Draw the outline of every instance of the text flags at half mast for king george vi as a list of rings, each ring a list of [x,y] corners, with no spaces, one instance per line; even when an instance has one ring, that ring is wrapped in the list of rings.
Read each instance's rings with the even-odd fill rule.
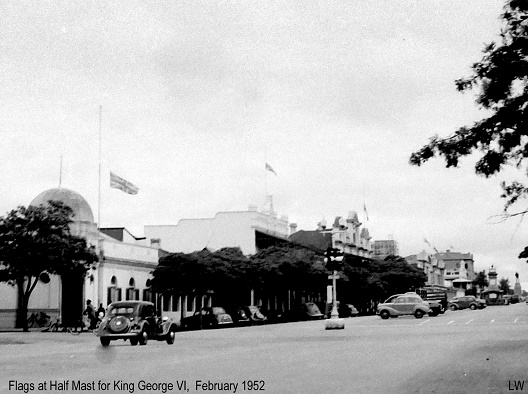
[[[115,188],[121,190],[126,193],[133,195],[137,194],[139,190],[139,188],[130,182],[118,176],[112,172],[110,172],[110,186],[111,188]]]

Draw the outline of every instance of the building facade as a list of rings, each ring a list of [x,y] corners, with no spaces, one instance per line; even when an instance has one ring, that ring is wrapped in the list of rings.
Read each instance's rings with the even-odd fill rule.
[[[163,249],[172,253],[176,252],[189,253],[207,248],[213,250],[217,250],[224,247],[239,247],[245,255],[253,255],[259,250],[275,245],[287,242],[290,230],[287,216],[278,217],[273,211],[265,211],[259,212],[255,206],[250,206],[247,211],[218,212],[213,218],[182,219],[175,225],[148,225],[144,227],[145,237],[152,243],[158,243]]]
[[[418,254],[405,257],[405,260],[411,265],[423,271],[427,276],[427,285],[435,285],[444,286],[444,273],[445,267],[443,261],[438,261],[435,256],[430,254],[424,250]]]
[[[389,256],[399,256],[399,248],[398,243],[394,240],[391,239],[387,240],[375,240],[372,246],[372,258],[382,260]]]
[[[473,254],[469,253],[462,253],[448,250],[445,252],[441,252],[434,254],[434,258],[445,267],[444,278],[445,286],[452,289],[457,290],[457,295],[465,295],[465,291],[472,288],[472,283],[475,278]]]
[[[65,278],[52,274],[49,283],[38,282],[31,295],[27,312],[44,312],[54,319],[58,318],[65,322],[79,319],[85,307],[86,300],[90,299],[96,308],[101,304],[104,308],[113,301],[131,299],[152,300],[152,294],[149,287],[150,272],[154,270],[158,263],[160,252],[160,248],[147,246],[143,240],[136,239],[124,230],[120,240],[98,230],[90,206],[80,194],[65,188],[54,188],[40,194],[29,204],[35,206],[46,204],[50,200],[61,201],[72,209],[74,215],[71,230],[72,234],[86,238],[87,243],[96,249],[99,260],[84,278]],[[17,305],[17,288],[5,284],[0,284],[0,328],[13,328],[15,325]]]
[[[372,253],[371,238],[368,229],[362,226],[355,211],[350,211],[346,219],[340,216],[336,217],[331,227],[328,227],[325,219],[317,224],[317,230],[301,230],[293,232],[289,238],[292,242],[314,249],[325,252],[327,248],[334,248],[345,254],[368,258],[372,258]]]

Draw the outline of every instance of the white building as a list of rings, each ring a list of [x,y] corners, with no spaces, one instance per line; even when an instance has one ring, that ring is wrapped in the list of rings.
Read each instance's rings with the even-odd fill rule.
[[[157,243],[165,250],[173,252],[189,253],[207,248],[213,250],[217,250],[224,247],[239,247],[245,255],[255,254],[258,250],[287,241],[289,234],[289,225],[287,216],[278,217],[273,211],[259,212],[255,206],[250,206],[247,211],[218,212],[213,218],[182,219],[175,225],[148,225],[143,228],[146,238],[152,242]]]
[[[71,230],[74,235],[85,237],[88,245],[95,247],[99,257],[99,261],[83,280],[53,276],[48,284],[38,283],[31,295],[28,308],[30,312],[45,312],[53,318],[59,317],[66,322],[72,319],[79,319],[84,309],[86,300],[90,299],[96,308],[101,304],[105,307],[111,302],[118,300],[133,299],[152,300],[148,282],[151,277],[150,273],[157,267],[160,252],[159,248],[146,246],[145,241],[136,239],[123,229],[123,238],[120,240],[98,231],[90,206],[80,194],[65,188],[55,188],[46,191],[37,196],[29,205],[35,206],[45,204],[50,200],[62,201],[73,210],[74,216]],[[17,288],[1,283],[0,288],[0,328],[14,328],[17,305]]]

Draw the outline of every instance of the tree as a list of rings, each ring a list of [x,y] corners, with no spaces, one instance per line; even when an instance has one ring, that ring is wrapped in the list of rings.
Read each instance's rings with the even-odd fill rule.
[[[473,75],[456,81],[457,89],[462,92],[474,89],[478,90],[476,103],[490,114],[487,118],[476,122],[471,126],[463,126],[446,138],[441,138],[435,135],[430,139],[429,143],[411,155],[410,163],[419,166],[437,154],[444,157],[447,167],[457,167],[460,158],[479,150],[482,154],[475,166],[476,173],[488,177],[501,171],[506,164],[511,164],[519,168],[524,167],[524,176],[528,167],[528,57],[528,2],[524,0],[507,0],[502,16],[503,24],[499,43],[493,42],[485,47],[483,58],[472,66]],[[519,199],[528,195],[528,187],[517,180],[508,184],[502,183],[503,193],[501,197],[505,198],[504,219],[510,216],[526,214],[528,210],[508,214],[507,209]]]
[[[182,293],[204,294],[209,291],[213,291],[221,296],[229,298],[233,294],[249,287],[247,275],[249,261],[239,248],[231,248],[227,247],[213,252],[207,249],[190,253],[173,253],[161,258],[157,267],[152,273],[151,285],[154,291],[165,294]]]
[[[49,275],[75,275],[84,276],[89,268],[98,259],[92,247],[88,247],[85,239],[71,234],[69,226],[72,222],[73,210],[59,201],[49,201],[48,205],[36,207],[31,206],[27,207],[20,206],[0,218],[0,281],[18,287],[17,327],[21,327],[27,332],[27,310],[30,297],[39,280],[49,281]]]
[[[499,289],[502,290],[505,295],[511,294],[510,293],[510,286],[509,279],[507,278],[501,278],[499,282]]]
[[[260,251],[251,257],[252,277],[252,284],[258,288],[271,290],[275,289],[286,290],[315,291],[314,292],[320,291],[326,287],[327,272],[321,259],[314,251],[301,247],[287,246],[273,246]]]
[[[485,271],[480,271],[475,277],[474,281],[473,279],[473,284],[474,286],[479,288],[480,290],[481,291],[489,285],[489,282],[486,275]]]
[[[420,270],[408,264],[406,260],[398,256],[389,256],[382,260],[372,260],[355,256],[347,255],[345,259],[343,270],[346,280],[342,289],[348,302],[352,303],[363,312],[370,313],[378,302],[392,295],[409,291],[423,286],[427,279],[426,275]]]

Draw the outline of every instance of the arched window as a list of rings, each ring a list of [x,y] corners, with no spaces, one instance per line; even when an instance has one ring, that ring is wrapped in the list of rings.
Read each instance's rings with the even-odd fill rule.
[[[134,278],[130,278],[129,282],[129,286],[126,291],[126,300],[139,300],[139,289],[136,289],[135,286],[135,282]]]
[[[146,301],[154,302],[154,299],[151,288],[150,287],[150,279],[148,279],[145,284],[145,288],[143,291],[143,300]]]
[[[108,305],[113,302],[120,301],[122,300],[121,288],[118,288],[118,284],[117,279],[114,275],[111,279],[109,288],[108,286],[107,289],[107,305]]]

